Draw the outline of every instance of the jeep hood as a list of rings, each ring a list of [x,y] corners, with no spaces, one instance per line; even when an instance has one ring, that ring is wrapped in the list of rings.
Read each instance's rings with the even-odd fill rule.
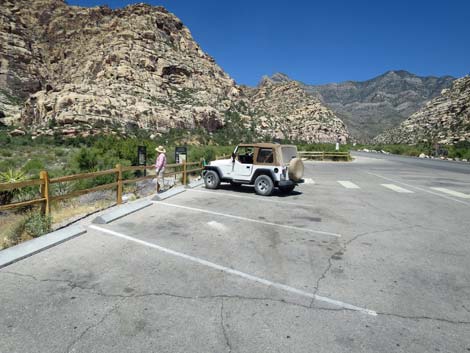
[[[232,159],[221,159],[223,160],[219,160],[211,161],[209,165],[212,166],[224,166],[231,165],[232,163]]]

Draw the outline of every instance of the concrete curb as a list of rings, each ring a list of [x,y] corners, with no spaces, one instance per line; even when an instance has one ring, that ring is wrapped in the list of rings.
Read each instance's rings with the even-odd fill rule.
[[[186,188],[191,188],[189,189],[195,188],[204,184],[204,180],[202,179],[198,180],[193,181],[186,186]]]
[[[106,224],[123,217],[142,209],[151,205],[153,203],[147,200],[138,201],[116,207],[117,208],[101,215],[93,220],[92,223],[97,224]]]
[[[187,190],[183,187],[175,187],[177,188],[173,188],[160,194],[155,195],[151,200],[154,201],[161,201],[173,196],[174,196]]]
[[[46,234],[42,236],[20,244],[0,251],[0,268],[2,268],[40,252],[50,248],[82,234],[86,233],[86,229],[78,225],[74,225]]]

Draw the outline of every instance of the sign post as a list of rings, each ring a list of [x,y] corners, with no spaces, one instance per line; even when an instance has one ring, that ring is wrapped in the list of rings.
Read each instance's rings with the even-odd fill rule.
[[[175,147],[175,163],[180,164],[181,164],[187,160],[187,147],[185,146],[178,146],[180,147]]]
[[[183,169],[182,174],[183,172],[182,179],[183,185],[186,185],[186,171],[187,151],[187,147],[185,146],[178,146],[176,147],[175,148],[175,163],[178,164],[183,164]],[[175,182],[176,180],[176,174],[175,176]]]
[[[137,157],[139,167],[140,166],[144,166],[146,165],[147,155],[146,146],[138,146],[137,153]],[[143,170],[143,175],[146,176],[146,169]]]

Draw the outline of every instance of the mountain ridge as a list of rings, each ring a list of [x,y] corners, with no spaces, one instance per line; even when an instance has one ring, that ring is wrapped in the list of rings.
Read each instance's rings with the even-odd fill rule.
[[[441,94],[425,104],[421,109],[413,114],[398,126],[392,129],[388,130],[377,136],[374,140],[375,143],[383,143],[390,144],[396,143],[415,144],[419,143],[444,144],[453,144],[465,142],[470,142],[470,75],[465,77],[455,80],[449,89],[444,89]]]
[[[312,142],[321,142],[335,139],[338,134],[348,136],[345,126],[337,123],[337,116],[313,98],[302,99],[304,106],[292,103],[281,115],[253,113],[256,103],[242,86],[237,85],[233,79],[218,66],[214,59],[203,51],[179,18],[162,7],[140,4],[129,5],[121,9],[111,9],[105,6],[89,8],[67,5],[63,0],[4,0],[0,6],[0,87],[0,122],[8,123],[19,122],[36,135],[64,135],[68,137],[95,135],[101,133],[125,134],[136,129],[144,129],[157,135],[165,134],[172,129],[194,130],[201,128],[211,133],[226,126],[226,115],[237,114],[248,129],[261,118],[267,119],[267,128],[254,127],[265,136],[285,137],[292,119],[299,117],[303,128],[289,134],[300,140]],[[288,94],[293,93],[286,81],[286,90],[276,91],[273,99],[289,100]],[[321,128],[321,134],[305,127]],[[310,112],[306,116],[304,109]]]
[[[364,81],[356,81],[350,80],[337,83],[331,83],[316,85],[312,85],[301,82],[307,92],[313,95],[337,114],[345,123],[353,136],[360,141],[369,141],[380,133],[399,124],[423,106],[426,102],[439,95],[442,90],[448,88],[456,78],[448,75],[439,77],[433,76],[419,76],[404,70],[388,70],[382,74]],[[270,78],[272,82],[277,82],[280,76],[284,82],[290,78],[286,74],[276,73]]]

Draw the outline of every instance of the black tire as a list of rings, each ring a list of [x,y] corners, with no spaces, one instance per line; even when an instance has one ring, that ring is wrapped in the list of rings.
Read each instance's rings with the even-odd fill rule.
[[[280,192],[283,194],[289,194],[295,189],[295,185],[291,185],[293,186],[289,186],[279,187]]]
[[[208,189],[215,189],[219,187],[220,183],[220,179],[218,173],[212,170],[210,170],[206,172],[204,176],[205,187]]]
[[[274,188],[274,184],[272,180],[269,176],[265,175],[261,175],[256,178],[254,185],[255,189],[255,192],[259,195],[264,196],[270,196]]]

